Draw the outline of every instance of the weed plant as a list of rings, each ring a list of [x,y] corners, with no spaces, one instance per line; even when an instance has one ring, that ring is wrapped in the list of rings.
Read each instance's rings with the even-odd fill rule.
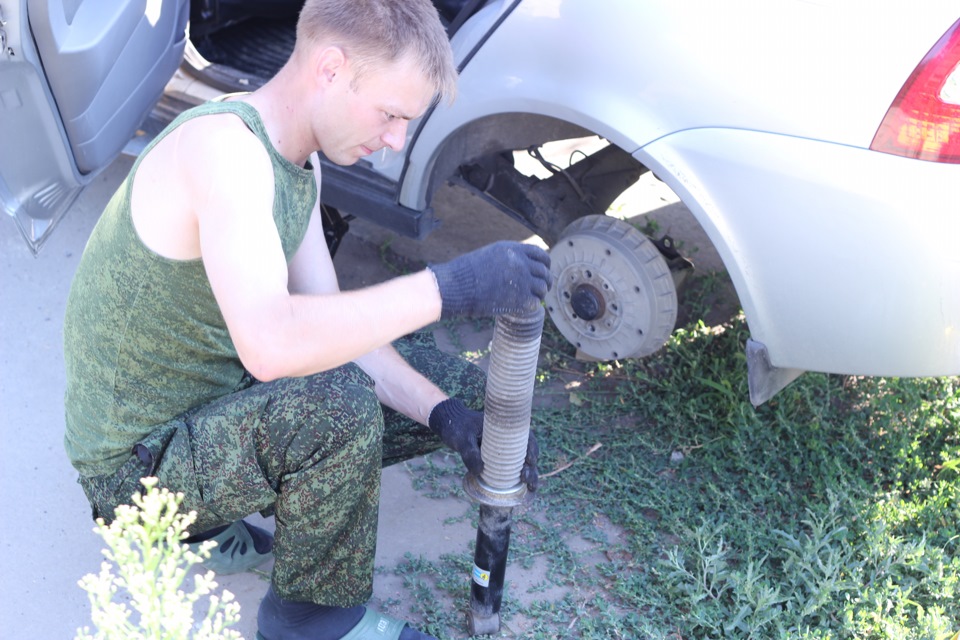
[[[744,351],[748,330],[742,315],[711,326],[699,319],[676,331],[663,351],[641,361],[585,364],[577,360],[548,321],[537,394],[554,394],[566,384],[569,403],[535,411],[532,422],[541,444],[541,473],[546,476],[534,502],[515,511],[502,623],[503,638],[714,638],[945,639],[960,628],[960,383],[956,378],[924,379],[865,378],[806,373],[759,409],[749,404]],[[443,638],[465,637],[461,611],[467,610],[464,558],[428,563],[412,559],[398,570],[420,594],[425,629]],[[522,594],[511,592],[510,574],[545,564],[544,581]],[[428,464],[418,468],[418,481],[437,490],[456,465]]]
[[[239,621],[240,608],[230,592],[214,593],[217,585],[212,571],[195,575],[193,589],[189,593],[183,588],[191,568],[209,556],[210,549],[217,544],[211,540],[201,544],[199,555],[182,542],[190,525],[195,519],[196,513],[178,513],[183,496],[157,487],[157,478],[143,478],[145,493],[132,495],[133,505],[121,505],[115,511],[115,518],[109,525],[99,518],[95,530],[104,540],[107,546],[103,551],[105,558],[99,573],[86,575],[78,584],[87,592],[91,607],[91,620],[97,630],[93,633],[86,627],[78,631],[75,640],[239,640],[240,633],[228,628]],[[199,621],[194,620],[195,609],[202,609],[206,600],[206,615]]]

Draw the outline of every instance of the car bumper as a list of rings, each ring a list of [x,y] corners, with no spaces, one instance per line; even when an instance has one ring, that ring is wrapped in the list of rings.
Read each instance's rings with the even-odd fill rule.
[[[699,220],[716,247],[736,287],[753,339],[765,346],[774,367],[858,375],[931,376],[960,375],[960,166],[911,160],[847,146],[743,130],[697,129],[666,136],[637,151],[635,156],[671,187]]]

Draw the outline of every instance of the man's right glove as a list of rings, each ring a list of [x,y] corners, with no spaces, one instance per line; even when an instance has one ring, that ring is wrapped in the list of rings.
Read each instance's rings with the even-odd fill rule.
[[[542,302],[550,286],[550,259],[545,250],[535,246],[517,242],[501,241],[486,246],[444,263],[428,266],[436,278],[442,302],[441,318],[446,319],[458,317],[485,317],[511,313],[515,314],[532,311]]]

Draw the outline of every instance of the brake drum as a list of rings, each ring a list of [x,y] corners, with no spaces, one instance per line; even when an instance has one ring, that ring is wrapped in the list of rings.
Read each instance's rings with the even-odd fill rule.
[[[644,357],[660,349],[673,331],[677,315],[677,296],[674,281],[666,261],[651,241],[629,223],[603,215],[590,215],[578,219],[565,228],[556,244],[550,250],[553,285],[546,299],[548,313],[562,334],[584,355],[601,360]]]

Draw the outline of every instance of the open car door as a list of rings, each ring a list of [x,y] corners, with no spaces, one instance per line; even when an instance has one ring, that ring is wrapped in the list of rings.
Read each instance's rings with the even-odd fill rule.
[[[0,203],[4,212],[13,217],[32,251],[36,253],[85,186],[117,157],[156,103],[181,60],[186,39],[190,0],[0,0]]]

